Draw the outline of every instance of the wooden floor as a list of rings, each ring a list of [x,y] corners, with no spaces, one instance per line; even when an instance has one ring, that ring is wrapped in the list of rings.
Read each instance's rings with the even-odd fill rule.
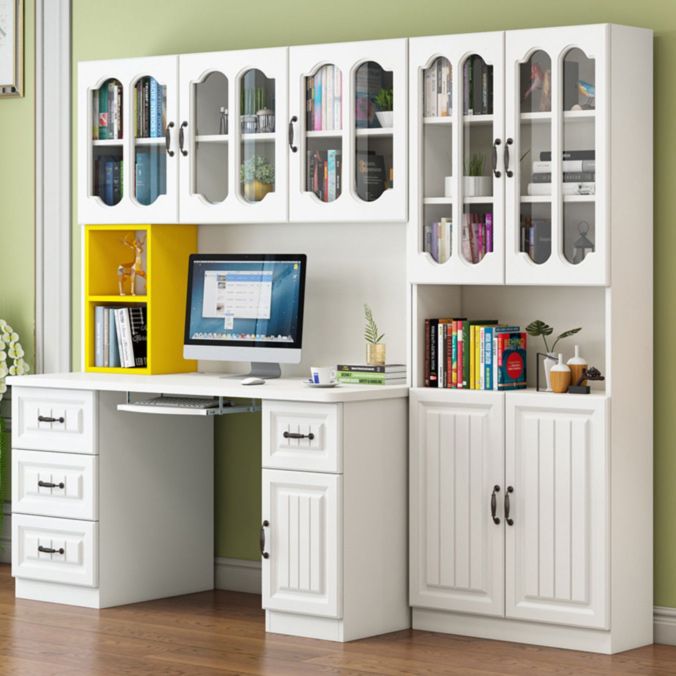
[[[415,631],[405,631],[347,644],[341,644],[265,634],[259,596],[216,591],[100,611],[27,601],[15,601],[8,565],[0,565],[0,674],[22,675],[161,674],[165,675],[240,674],[308,675],[313,674],[455,674],[473,676],[495,675],[632,674],[676,675],[676,647],[652,646],[611,657]]]

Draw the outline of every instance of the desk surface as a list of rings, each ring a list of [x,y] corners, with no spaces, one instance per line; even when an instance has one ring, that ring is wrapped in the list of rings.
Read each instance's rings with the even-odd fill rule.
[[[290,401],[329,402],[347,402],[380,399],[403,398],[408,396],[408,387],[404,385],[385,386],[353,385],[340,384],[334,388],[316,388],[306,385],[302,378],[284,378],[268,380],[264,385],[248,386],[241,385],[242,378],[224,378],[218,374],[196,373],[158,375],[108,374],[73,372],[71,373],[41,374],[8,377],[7,382],[12,386],[104,391],[113,391],[194,396],[213,396]]]

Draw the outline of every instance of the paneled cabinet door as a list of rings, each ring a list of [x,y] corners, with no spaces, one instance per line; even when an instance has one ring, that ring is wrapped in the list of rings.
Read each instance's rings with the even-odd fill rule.
[[[216,223],[241,222],[278,222],[287,220],[288,191],[287,140],[287,71],[288,49],[278,48],[191,54],[179,56],[180,92],[179,152],[181,165],[180,180],[180,222]]]
[[[336,618],[342,617],[342,476],[316,473],[264,469],[263,474],[262,507],[263,523],[261,532],[262,566],[262,604],[265,609]]]
[[[177,148],[178,80],[178,56],[160,56],[83,63],[79,65],[78,138],[78,221],[82,223],[169,223],[178,221],[178,152]]]
[[[407,214],[407,41],[402,39],[290,47],[290,112],[289,131],[290,163],[290,216],[293,221],[382,221],[406,221]]]
[[[501,393],[412,390],[410,398],[411,416],[411,433],[410,602],[411,606],[501,616],[504,612],[504,535],[503,512],[504,444],[504,398]]]
[[[409,53],[410,99],[410,135],[412,166],[416,168],[411,177],[411,218],[408,247],[409,275],[413,281],[421,283],[500,284],[504,281],[504,79],[504,32],[426,37],[411,39]]]
[[[508,394],[506,398],[506,485],[514,489],[510,496],[510,514],[513,524],[506,527],[506,617],[596,628],[608,628],[609,618],[609,526],[607,399],[600,395],[574,397],[545,394]]]
[[[608,283],[609,138],[608,25],[587,26],[511,31],[506,32],[505,64],[506,68],[506,131],[509,154],[506,183],[507,230],[506,249],[506,280],[508,284],[584,284],[603,285]]]

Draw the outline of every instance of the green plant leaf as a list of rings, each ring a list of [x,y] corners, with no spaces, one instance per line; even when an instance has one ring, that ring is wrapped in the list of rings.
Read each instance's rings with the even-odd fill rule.
[[[541,320],[535,320],[526,326],[526,331],[529,335],[534,336],[547,336],[552,334],[554,329],[550,326]]]
[[[364,304],[364,315],[366,320],[366,324],[364,332],[364,337],[367,342],[372,343],[379,343],[384,336],[384,334],[380,334],[377,326],[373,318],[371,309],[368,304]]]

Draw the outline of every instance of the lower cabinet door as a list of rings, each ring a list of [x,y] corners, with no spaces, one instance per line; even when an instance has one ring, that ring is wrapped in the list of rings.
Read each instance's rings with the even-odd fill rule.
[[[504,446],[504,397],[502,393],[426,389],[411,391],[410,488],[410,602],[411,606],[501,616],[504,612],[504,533],[503,510]]]
[[[506,395],[506,484],[514,489],[510,496],[510,514],[513,524],[506,527],[506,616],[514,618],[596,628],[609,628],[609,499],[607,411],[608,399],[601,395],[571,396],[544,394],[511,393]]]
[[[261,531],[263,605],[264,609],[336,618],[342,618],[342,475],[264,469],[263,474],[262,507],[263,523]]]

